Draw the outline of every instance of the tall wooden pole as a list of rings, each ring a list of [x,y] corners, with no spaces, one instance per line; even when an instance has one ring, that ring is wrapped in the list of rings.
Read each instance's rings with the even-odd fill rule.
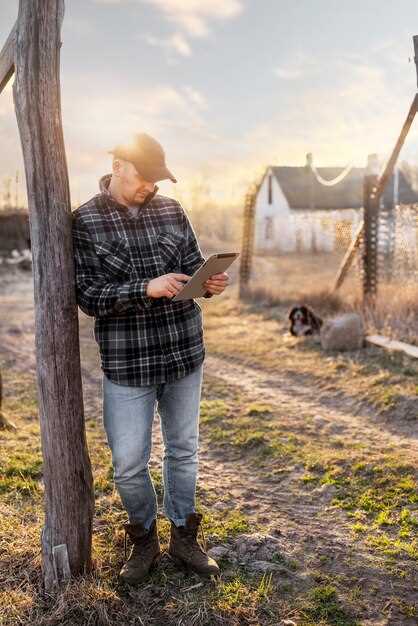
[[[413,35],[414,54],[414,59],[416,67],[417,77],[417,88],[418,86],[418,35],[415,35],[414,37]]]
[[[15,24],[6,41],[0,52],[0,93],[2,92],[9,81],[13,75],[14,71],[15,49],[15,45],[16,31],[17,25]]]
[[[251,275],[254,249],[255,225],[255,215],[257,195],[265,176],[265,173],[260,180],[251,185],[245,197],[245,201],[243,219],[243,228],[241,249],[239,273],[239,298],[243,299],[246,296]]]
[[[42,566],[45,589],[49,589],[64,579],[91,570],[91,539],[94,504],[91,467],[86,443],[80,362],[78,316],[76,299],[71,228],[70,194],[61,118],[60,91],[60,34],[64,11],[64,0],[20,0],[16,34],[15,77],[13,92],[26,173],[34,283],[36,360],[38,397],[43,457],[43,474],[45,489],[45,525],[42,532]]]

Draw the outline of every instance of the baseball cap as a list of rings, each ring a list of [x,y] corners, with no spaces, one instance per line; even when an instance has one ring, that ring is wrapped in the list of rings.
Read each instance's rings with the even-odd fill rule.
[[[149,181],[154,182],[166,179],[169,179],[176,183],[178,181],[167,167],[165,161],[165,153],[160,143],[155,139],[146,133],[136,133],[131,144],[120,144],[108,152],[115,156],[133,163],[139,174]]]

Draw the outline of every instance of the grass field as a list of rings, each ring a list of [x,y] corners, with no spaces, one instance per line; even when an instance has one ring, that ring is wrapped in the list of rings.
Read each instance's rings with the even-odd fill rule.
[[[418,623],[418,522],[417,463],[418,407],[417,364],[400,355],[385,353],[376,348],[325,356],[316,343],[293,338],[287,333],[286,306],[265,307],[251,302],[239,303],[234,286],[221,297],[203,303],[207,357],[201,408],[201,466],[197,494],[198,510],[203,511],[205,535],[210,547],[222,545],[233,546],[246,534],[278,532],[280,551],[271,557],[277,568],[263,573],[227,557],[218,559],[223,573],[220,581],[208,581],[179,572],[167,558],[140,588],[126,588],[119,585],[116,575],[123,562],[123,537],[120,525],[127,520],[113,483],[112,469],[97,402],[99,371],[90,318],[80,316],[87,435],[94,474],[96,501],[93,540],[94,572],[50,595],[42,591],[40,567],[40,533],[43,522],[42,462],[34,375],[3,344],[0,353],[5,392],[4,409],[19,430],[0,432],[0,559],[0,624],[75,625],[135,624],[150,625],[302,625],[410,625]],[[160,503],[163,488],[160,467],[161,441],[157,440],[151,470]],[[159,525],[162,548],[168,544],[169,521],[160,516]],[[0,328],[5,337],[11,316],[5,315]],[[11,297],[4,305],[15,308],[17,302]],[[19,297],[31,300],[23,288]],[[96,372],[92,383],[85,373]]]

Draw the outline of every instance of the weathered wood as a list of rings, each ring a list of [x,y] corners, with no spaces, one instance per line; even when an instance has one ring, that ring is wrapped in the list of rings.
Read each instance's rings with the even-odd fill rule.
[[[418,347],[404,342],[389,339],[389,338],[379,335],[370,335],[365,338],[368,343],[381,347],[388,350],[401,351],[409,356],[414,358],[418,358]]]
[[[245,197],[245,202],[243,220],[243,229],[239,273],[239,297],[242,298],[246,295],[251,274],[252,262],[253,256],[255,220],[255,204],[257,195],[264,179],[264,174],[258,182],[252,184]]]
[[[360,245],[361,239],[363,235],[364,226],[364,222],[365,221],[361,220],[357,228],[354,236],[344,256],[337,273],[334,284],[333,289],[335,292],[341,286],[349,270],[355,255]]]
[[[68,554],[68,550],[66,544],[62,544],[57,546],[53,546],[52,551],[54,567],[55,579],[55,583],[58,584],[62,581],[66,581],[71,578],[71,572],[69,564]]]
[[[384,191],[388,181],[393,172],[401,150],[403,146],[417,112],[418,104],[418,94],[416,94],[411,105],[397,141],[389,159],[381,176],[380,176],[376,195],[379,200]]]
[[[16,30],[17,26],[15,24],[5,44],[0,52],[0,94],[3,90],[12,76],[14,72],[15,58],[15,46]]]
[[[91,468],[86,441],[80,365],[79,335],[71,228],[70,194],[61,118],[60,91],[60,34],[64,11],[64,0],[20,0],[16,36],[16,73],[13,92],[26,173],[34,283],[36,360],[38,397],[43,457],[43,474],[45,489],[45,525],[42,532],[42,566],[45,589],[53,588],[55,579],[53,552],[55,546],[66,544],[72,576],[91,571],[91,544],[93,509],[94,505]]]
[[[383,172],[378,181],[375,195],[377,203],[383,194],[387,183],[394,170],[398,158],[418,109],[418,94],[416,94],[408,112],[407,117],[404,123],[397,141]],[[354,254],[347,254],[338,270],[334,284],[334,289],[337,289],[342,283],[349,269],[354,258]],[[358,240],[355,244],[356,248],[365,229],[361,229],[361,232],[357,233]],[[415,37],[414,42],[415,45]]]

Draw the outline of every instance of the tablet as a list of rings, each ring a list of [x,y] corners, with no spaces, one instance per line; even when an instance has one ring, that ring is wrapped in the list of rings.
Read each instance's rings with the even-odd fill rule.
[[[239,252],[231,252],[229,253],[219,253],[211,255],[202,266],[198,269],[184,286],[170,301],[177,301],[203,297],[207,290],[202,284],[212,275],[224,272],[240,254]]]

